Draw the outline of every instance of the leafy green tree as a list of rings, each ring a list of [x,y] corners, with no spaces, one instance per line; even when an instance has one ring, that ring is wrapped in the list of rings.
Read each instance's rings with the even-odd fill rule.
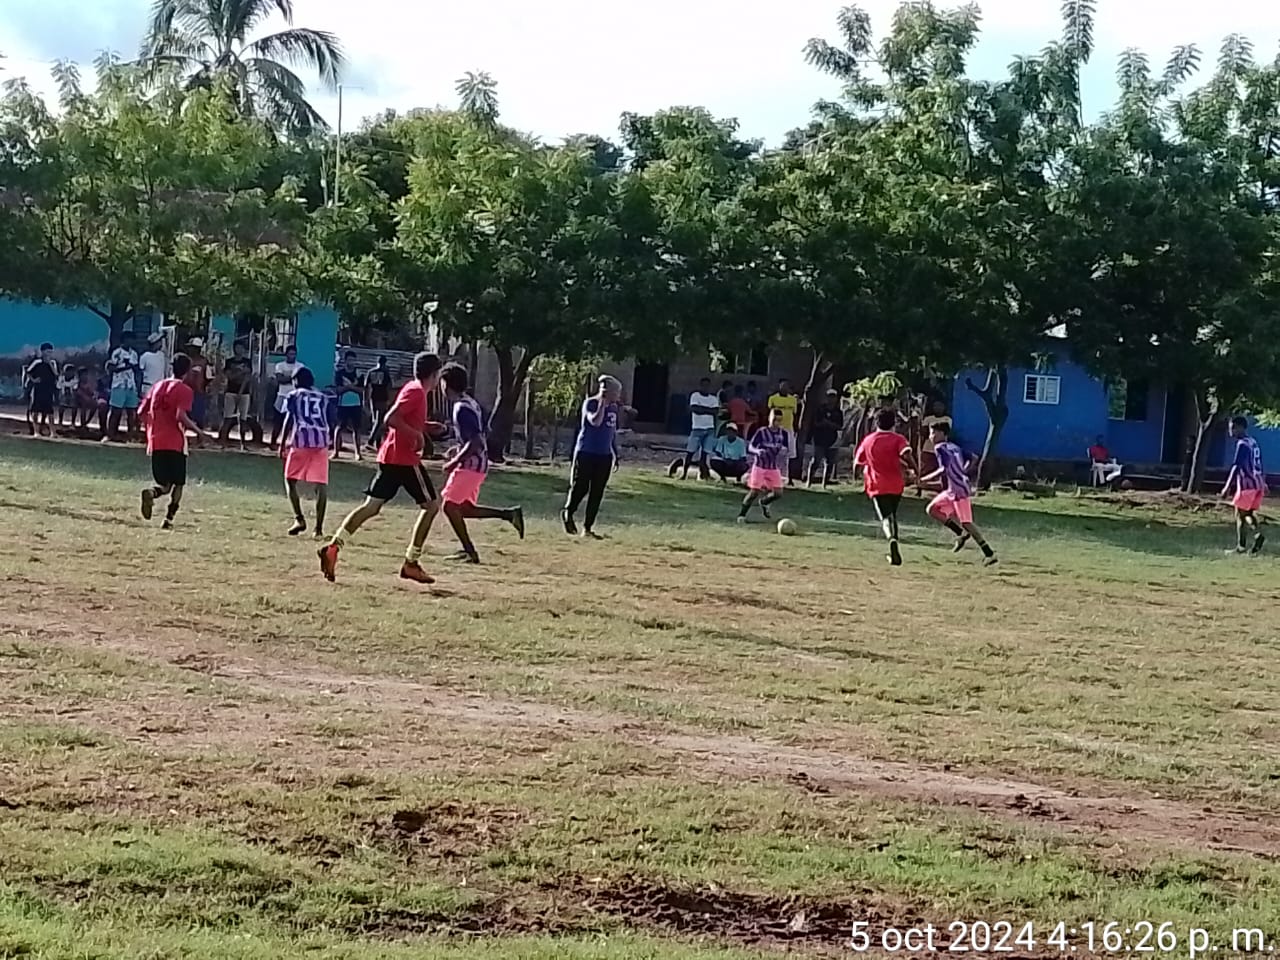
[[[291,67],[302,67],[312,71],[327,88],[337,87],[345,59],[339,39],[330,32],[293,26],[293,0],[157,0],[139,59],[150,80],[179,77],[188,89],[209,89],[222,85],[243,116],[261,118],[276,130],[297,136],[328,128],[307,98],[305,81]],[[285,29],[252,39],[254,32],[275,13],[289,26]]]
[[[275,146],[265,130],[227,113],[225,96],[215,90],[187,94],[173,86],[148,94],[135,67],[103,62],[94,95],[81,94],[75,77],[63,71],[59,78],[65,97],[57,115],[29,93],[10,91],[0,103],[0,114],[29,131],[23,146],[29,212],[41,239],[22,293],[88,306],[106,320],[113,345],[135,310],[146,307],[189,312],[252,309],[264,312],[292,307],[303,294],[303,278],[291,253],[301,229],[302,210],[290,183],[269,196],[255,182]]]
[[[1088,270],[1089,300],[1070,324],[1072,338],[1088,346],[1095,369],[1111,375],[1146,378],[1190,388],[1197,423],[1186,478],[1186,490],[1198,490],[1207,467],[1209,442],[1224,418],[1235,412],[1273,407],[1280,401],[1280,345],[1273,334],[1280,319],[1280,279],[1273,264],[1278,240],[1275,200],[1280,178],[1280,68],[1253,64],[1245,40],[1228,37],[1214,78],[1188,96],[1171,104],[1168,98],[1194,65],[1186,47],[1176,51],[1162,79],[1153,79],[1142,56],[1128,51],[1120,61],[1121,96],[1116,109],[1075,154],[1069,194],[1076,254]]]
[[[612,263],[621,242],[615,179],[600,174],[586,150],[541,147],[512,132],[476,123],[467,115],[440,113],[418,117],[414,125],[415,147],[409,174],[409,193],[399,205],[396,246],[407,269],[417,269],[418,277],[405,283],[405,288],[431,292],[440,305],[435,317],[447,334],[487,344],[496,354],[499,370],[498,397],[489,423],[493,450],[504,451],[510,439],[515,408],[531,364],[540,356],[558,355],[570,360],[589,355],[626,352],[630,333],[605,307],[611,301]]]

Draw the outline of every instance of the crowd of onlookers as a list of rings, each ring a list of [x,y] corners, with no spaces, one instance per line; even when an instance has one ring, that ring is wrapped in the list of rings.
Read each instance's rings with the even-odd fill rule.
[[[154,333],[141,344],[135,336],[126,332],[119,345],[110,351],[103,368],[56,364],[53,343],[42,343],[39,354],[23,371],[23,387],[29,433],[51,435],[58,427],[106,441],[139,439],[138,409],[153,387],[168,375],[169,362],[164,333]],[[266,439],[262,418],[271,420],[270,447],[278,445],[288,396],[293,392],[295,375],[302,366],[292,345],[263,377],[255,371],[246,340],[234,341],[230,352],[213,371],[202,337],[189,339],[180,349],[193,361],[187,380],[195,394],[191,418],[202,430],[210,426],[210,406],[221,399],[219,441],[229,443],[236,428],[241,446]],[[337,455],[348,437],[358,459],[365,444],[373,448],[381,441],[385,419],[399,385],[385,357],[380,357],[373,369],[358,371],[354,352],[339,356],[328,393],[334,408],[333,455]]]

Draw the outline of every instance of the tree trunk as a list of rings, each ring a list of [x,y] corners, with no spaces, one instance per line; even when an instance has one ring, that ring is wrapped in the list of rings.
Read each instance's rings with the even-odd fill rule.
[[[552,418],[551,425],[551,451],[550,458],[553,465],[559,454],[560,430],[560,417],[557,415]]]
[[[113,350],[120,345],[123,339],[124,326],[133,316],[135,310],[127,303],[119,301],[111,301],[109,308],[109,312],[105,312],[91,305],[90,309],[97,314],[107,323],[109,332],[109,350]]]
[[[533,377],[528,377],[525,384],[524,399],[525,406],[524,413],[524,420],[525,442],[524,456],[526,460],[533,460],[535,453],[534,418],[533,413],[535,388]]]
[[[506,347],[494,347],[499,369],[499,381],[497,397],[489,425],[489,456],[495,462],[504,462],[506,453],[509,447],[514,425],[516,405],[535,354],[526,350],[518,362],[515,361],[513,349]]]
[[[1008,378],[1007,369],[1003,364],[990,369],[984,386],[980,388],[970,379],[966,378],[966,387],[975,393],[983,400],[989,420],[989,425],[979,464],[979,482],[984,489],[990,486],[994,464],[994,456],[998,448],[999,438],[1009,416],[1007,397]]]
[[[800,397],[796,423],[796,444],[798,454],[802,449],[802,438],[807,437],[810,431],[814,417],[814,413],[822,404],[827,383],[833,370],[833,364],[822,351],[814,349],[809,376]],[[798,458],[803,462],[803,454]]]
[[[1183,492],[1191,494],[1196,493],[1202,488],[1207,470],[1211,436],[1219,421],[1220,413],[1216,399],[1211,398],[1203,391],[1197,390],[1194,395],[1197,419],[1197,429],[1191,449],[1187,468],[1184,472],[1184,481]]]

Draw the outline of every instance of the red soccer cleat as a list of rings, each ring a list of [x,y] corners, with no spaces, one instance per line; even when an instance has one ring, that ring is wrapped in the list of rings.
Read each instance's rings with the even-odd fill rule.
[[[334,582],[336,578],[336,569],[340,547],[331,543],[320,548],[317,553],[319,558],[321,571],[327,581]]]
[[[406,560],[403,564],[400,571],[400,578],[422,584],[431,584],[435,583],[435,579],[427,573],[423,567],[418,562]]]

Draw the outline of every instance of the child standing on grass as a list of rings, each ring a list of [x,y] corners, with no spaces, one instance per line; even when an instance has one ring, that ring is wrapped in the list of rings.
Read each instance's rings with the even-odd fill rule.
[[[748,476],[748,491],[742,503],[736,522],[746,524],[750,508],[758,502],[765,518],[770,520],[769,506],[780,498],[786,483],[782,470],[783,463],[788,462],[790,441],[790,434],[782,425],[784,414],[781,408],[775,407],[770,409],[768,425],[757,430],[750,440],[747,451],[755,458]]]
[[[959,553],[972,539],[982,551],[984,567],[997,563],[996,554],[972,519],[972,491],[968,473],[972,460],[958,445],[950,441],[950,424],[944,420],[938,420],[930,427],[933,452],[939,465],[935,471],[918,478],[917,489],[921,490],[924,484],[939,477],[943,478],[943,489],[929,504],[927,510],[930,516],[955,534],[954,552]]]

